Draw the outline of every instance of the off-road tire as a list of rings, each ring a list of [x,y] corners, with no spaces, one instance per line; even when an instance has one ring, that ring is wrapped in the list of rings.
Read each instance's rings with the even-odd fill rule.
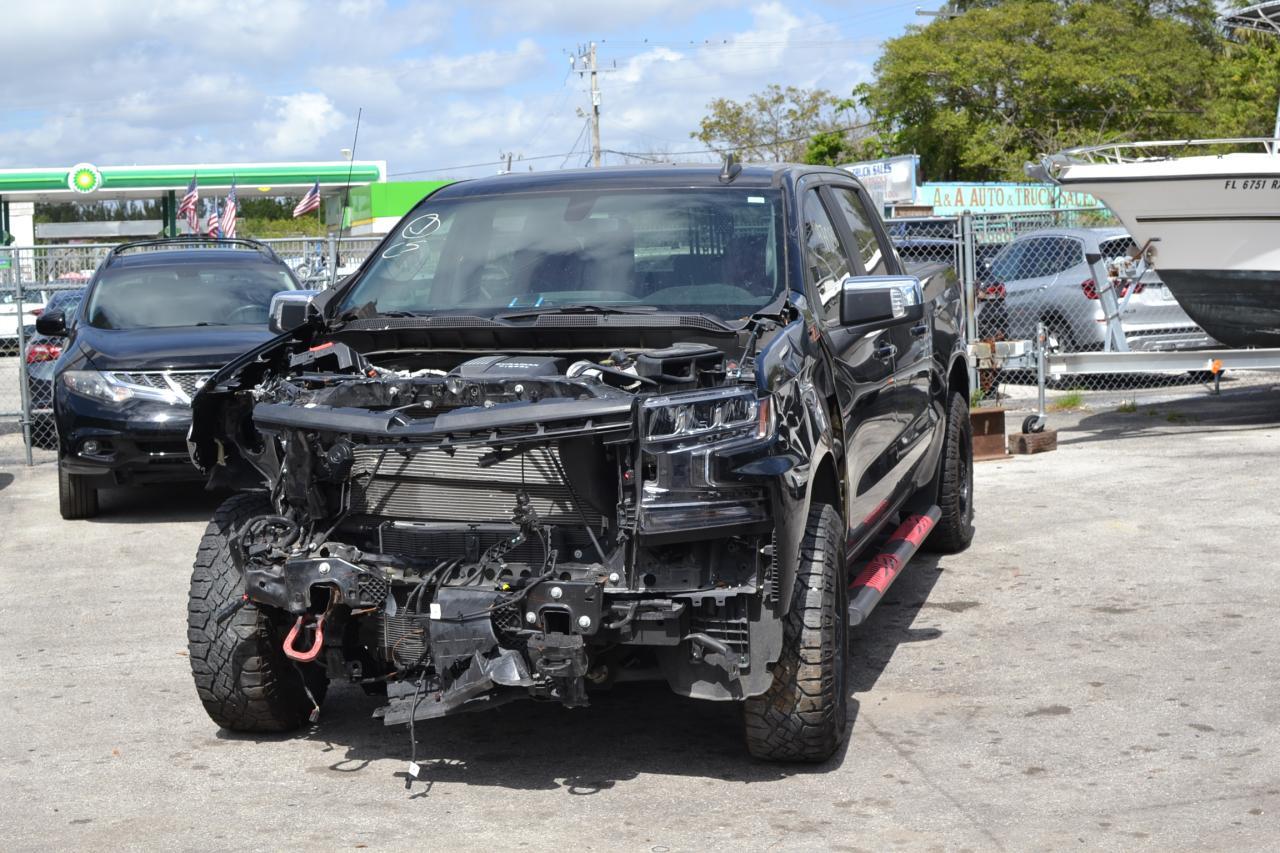
[[[273,512],[265,495],[240,493],[226,500],[215,512],[200,543],[193,568],[188,605],[188,633],[189,657],[197,692],[210,718],[222,728],[244,732],[277,732],[295,729],[307,723],[314,707],[305,689],[309,687],[317,703],[322,702],[327,682],[322,669],[315,665],[296,665],[282,653],[283,634],[266,611],[249,602],[220,623],[214,615],[243,596],[243,577],[231,560],[229,540],[249,519]]]
[[[961,394],[955,393],[950,397],[944,445],[939,463],[939,473],[937,483],[937,502],[941,510],[941,517],[924,544],[924,549],[938,553],[957,553],[964,550],[971,544],[974,534],[972,426],[967,402]]]
[[[83,476],[71,474],[65,471],[59,462],[58,469],[58,493],[60,516],[66,520],[88,519],[97,515],[99,510],[98,490],[89,484],[89,479]]]
[[[747,748],[755,758],[773,761],[820,762],[829,758],[843,743],[847,727],[847,584],[843,556],[843,524],[834,507],[820,504],[810,508],[789,610],[785,618],[783,648],[773,670],[773,683],[766,692],[743,703]]]

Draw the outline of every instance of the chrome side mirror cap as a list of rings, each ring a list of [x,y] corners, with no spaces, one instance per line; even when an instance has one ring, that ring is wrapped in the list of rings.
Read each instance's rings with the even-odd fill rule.
[[[292,330],[303,324],[307,318],[313,302],[321,291],[317,290],[293,290],[277,292],[270,301],[268,325],[271,332],[277,334]]]
[[[840,312],[841,324],[847,326],[886,326],[909,322],[918,322],[923,316],[923,290],[920,280],[914,276],[900,275],[896,276],[849,276],[842,282]]]

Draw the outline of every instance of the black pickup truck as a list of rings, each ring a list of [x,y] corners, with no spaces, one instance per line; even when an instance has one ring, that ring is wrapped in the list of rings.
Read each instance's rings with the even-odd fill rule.
[[[194,397],[190,453],[215,484],[246,489],[217,510],[196,555],[189,611],[190,658],[199,695],[215,723],[240,731],[276,731],[315,721],[329,679],[345,679],[388,697],[378,714],[390,726],[490,707],[521,697],[579,706],[617,682],[652,678],[689,697],[743,703],[747,748],[761,759],[822,761],[839,748],[846,731],[847,628],[864,620],[916,549],[963,550],[973,535],[971,440],[962,299],[955,275],[943,265],[907,276],[868,197],[854,177],[833,169],[789,165],[743,166],[730,162],[721,167],[643,167],[511,175],[452,184],[426,197],[343,285],[304,306],[301,324],[226,366]]]

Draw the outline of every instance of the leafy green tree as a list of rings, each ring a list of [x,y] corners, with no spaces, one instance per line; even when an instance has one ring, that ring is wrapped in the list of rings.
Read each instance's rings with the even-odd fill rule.
[[[786,162],[802,162],[810,155],[810,137],[820,134],[824,137],[821,150],[813,152],[813,156],[838,157],[837,151],[844,142],[843,128],[852,123],[851,103],[837,98],[828,90],[772,85],[741,102],[719,97],[708,104],[708,114],[701,121],[699,130],[689,135],[721,153],[733,152],[746,159]]]
[[[1206,135],[1217,125],[1253,126],[1241,116],[1215,106],[1218,87],[1230,81],[1238,93],[1259,86],[1245,73],[1234,74],[1220,67],[1221,41],[1212,33],[1214,10],[1212,0],[1006,0],[999,2],[977,0],[956,5],[957,16],[940,18],[886,43],[872,82],[854,88],[855,100],[873,116],[876,134],[860,146],[864,156],[913,151],[919,154],[928,179],[1021,179],[1023,164],[1041,152],[1117,139],[1172,138]],[[1263,56],[1252,56],[1254,68],[1263,64]]]

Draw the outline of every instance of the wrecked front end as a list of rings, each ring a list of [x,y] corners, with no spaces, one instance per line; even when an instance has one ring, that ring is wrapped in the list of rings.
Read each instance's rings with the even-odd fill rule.
[[[590,689],[628,680],[665,679],[677,693],[707,699],[742,699],[766,691],[782,644],[782,567],[777,539],[795,525],[773,523],[802,499],[805,438],[788,432],[804,419],[788,409],[800,401],[791,385],[762,392],[749,365],[738,364],[733,346],[698,343],[614,351],[482,356],[464,352],[369,356],[340,341],[281,341],[219,376],[197,400],[192,456],[217,482],[245,484],[249,474],[269,489],[275,514],[252,520],[237,532],[232,552],[244,575],[246,598],[277,616],[288,656],[388,695],[380,715],[390,725],[526,697],[584,706]]]

